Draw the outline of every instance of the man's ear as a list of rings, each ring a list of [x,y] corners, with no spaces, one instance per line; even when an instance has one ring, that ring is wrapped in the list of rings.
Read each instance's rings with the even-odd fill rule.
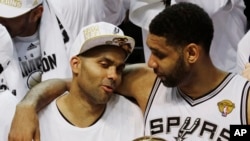
[[[185,49],[185,54],[187,62],[191,64],[195,63],[199,57],[200,53],[200,48],[197,44],[193,43],[189,44],[188,44]]]
[[[33,9],[32,10],[30,14],[31,14],[30,17],[32,19],[29,19],[33,22],[38,22],[36,21],[40,20],[41,17],[43,12],[43,7],[44,6],[40,5],[39,6]]]
[[[79,73],[81,65],[81,58],[77,56],[73,56],[70,61],[70,63],[71,69],[73,73]]]

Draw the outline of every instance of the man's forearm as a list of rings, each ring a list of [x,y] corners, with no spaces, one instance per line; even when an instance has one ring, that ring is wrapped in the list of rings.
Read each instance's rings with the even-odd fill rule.
[[[44,81],[38,84],[29,91],[23,99],[22,101],[17,104],[15,113],[12,122],[8,138],[9,138],[9,141],[25,140],[29,141],[33,139],[35,141],[40,141],[39,123],[38,118],[38,112],[44,107],[57,97],[62,94],[69,89],[70,84],[71,80],[57,79],[52,79],[50,80]]]
[[[68,79],[51,79],[42,82],[38,84],[29,91],[23,99],[17,106],[18,107],[26,106],[30,106],[34,108],[36,111],[37,112],[47,105],[57,97],[64,93],[65,91],[69,90],[70,80]]]

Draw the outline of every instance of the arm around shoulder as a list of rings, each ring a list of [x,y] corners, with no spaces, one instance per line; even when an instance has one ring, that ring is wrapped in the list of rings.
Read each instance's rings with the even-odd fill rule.
[[[156,77],[156,76],[151,68],[149,68],[146,64],[142,63],[137,63],[139,64],[135,64],[127,65],[124,71],[121,85],[118,87],[117,92],[123,95],[134,98],[137,102],[142,110],[143,111],[144,111],[149,95]]]
[[[17,104],[15,113],[12,122],[9,134],[9,141],[30,140],[34,139],[34,141],[39,141],[40,136],[39,129],[37,112],[48,104],[57,97],[62,94],[66,91],[69,90],[69,86],[71,81],[67,79],[50,79],[52,80],[47,80],[40,83],[30,90],[21,102]]]
[[[29,105],[35,108],[36,112],[37,112],[41,109],[48,104],[57,97],[64,93],[66,91],[70,89],[70,84],[71,80],[69,79],[50,79],[40,83],[31,89],[24,98],[18,105]]]

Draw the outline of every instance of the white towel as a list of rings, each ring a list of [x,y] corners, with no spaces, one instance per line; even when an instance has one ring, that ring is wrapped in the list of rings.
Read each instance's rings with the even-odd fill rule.
[[[165,6],[162,1],[163,0],[132,0],[130,6],[130,10],[129,17],[132,22],[136,25],[148,31],[148,28],[150,23],[153,18],[165,8]]]
[[[3,25],[0,24],[0,72],[1,74],[3,70],[7,67],[10,62],[10,61],[13,57],[13,45],[10,37],[6,29]]]
[[[0,75],[1,82],[0,83],[0,90],[3,91],[8,90],[12,92],[12,94],[16,95],[18,101],[20,101],[26,94],[27,90],[24,84],[23,78],[21,72],[18,61],[17,60],[16,53],[10,36],[7,31],[5,27],[0,24],[0,43],[1,41],[0,48],[0,63],[3,70]]]
[[[129,17],[132,22],[136,25],[142,28],[143,47],[145,59],[146,63],[148,60],[150,55],[150,51],[148,47],[147,48],[146,39],[148,34],[149,26],[150,23],[153,18],[165,8],[165,6],[162,0],[131,0]]]
[[[44,10],[42,18],[39,32],[40,40],[42,55],[42,60],[43,70],[42,81],[45,80],[52,78],[67,78],[71,77],[71,71],[69,63],[69,59],[67,51],[68,50],[65,44],[64,43],[62,33],[61,33],[57,19],[58,15],[60,17],[58,14],[56,18],[56,15],[54,11],[52,6],[51,8],[48,1],[44,1],[43,4]],[[62,20],[61,23],[63,22]]]

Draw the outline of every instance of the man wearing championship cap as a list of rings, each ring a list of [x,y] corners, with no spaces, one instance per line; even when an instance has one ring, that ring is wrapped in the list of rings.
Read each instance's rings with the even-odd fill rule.
[[[28,89],[32,88],[36,83],[51,78],[67,78],[71,76],[70,67],[68,63],[68,53],[74,39],[77,35],[81,28],[89,24],[100,21],[106,21],[111,22],[116,25],[120,24],[125,16],[125,9],[123,0],[108,0],[102,1],[96,0],[67,0],[69,1],[55,0],[0,0],[0,24],[4,25],[13,39],[15,50],[17,55],[14,57],[18,58],[24,81],[24,83]]]
[[[55,100],[39,113],[40,137],[41,141],[47,141],[51,140],[56,141],[82,140],[91,141],[129,141],[143,135],[143,118],[142,113],[136,105],[122,96],[114,94],[115,89],[121,82],[122,77],[121,76],[127,58],[133,51],[135,44],[134,39],[124,35],[122,30],[116,26],[105,22],[98,22],[90,25],[82,29],[79,33],[72,48],[70,61],[73,77],[71,85],[71,90],[67,92]]]

